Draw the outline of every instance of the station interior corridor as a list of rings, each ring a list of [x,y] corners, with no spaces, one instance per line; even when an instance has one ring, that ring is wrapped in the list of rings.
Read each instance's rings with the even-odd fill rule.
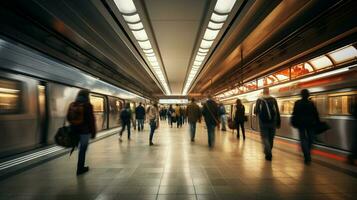
[[[76,177],[77,150],[71,157],[65,155],[32,168],[10,177],[0,182],[0,199],[95,199],[99,200],[112,199],[143,199],[170,199],[184,200],[189,199],[230,199],[235,200],[266,199],[355,199],[357,182],[356,178],[313,162],[310,166],[304,166],[302,157],[274,148],[272,162],[266,161],[262,152],[262,146],[254,134],[249,132],[246,140],[237,140],[235,135],[230,131],[223,133],[217,130],[215,148],[209,149],[207,143],[207,135],[203,123],[198,125],[196,141],[192,143],[189,138],[189,132],[187,123],[181,128],[170,128],[164,120],[154,136],[154,146],[148,146],[148,127],[146,123],[143,132],[133,131],[131,141],[128,141],[124,131],[123,142],[119,142],[117,134],[108,137],[93,143],[89,147],[86,164],[90,166],[90,171],[83,175]]]

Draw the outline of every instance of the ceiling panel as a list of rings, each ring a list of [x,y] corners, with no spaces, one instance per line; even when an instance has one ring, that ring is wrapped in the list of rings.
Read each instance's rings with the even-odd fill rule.
[[[206,4],[211,1],[198,1],[184,0],[180,1],[166,0],[151,0],[145,2],[150,21],[151,21],[152,27],[162,59],[163,63],[173,95],[177,94],[181,94],[187,70],[198,35],[201,28],[202,20],[206,10]]]

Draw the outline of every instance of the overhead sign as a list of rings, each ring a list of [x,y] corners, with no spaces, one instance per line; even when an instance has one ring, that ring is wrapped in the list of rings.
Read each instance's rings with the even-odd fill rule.
[[[159,103],[162,104],[186,104],[188,103],[188,99],[159,99]]]

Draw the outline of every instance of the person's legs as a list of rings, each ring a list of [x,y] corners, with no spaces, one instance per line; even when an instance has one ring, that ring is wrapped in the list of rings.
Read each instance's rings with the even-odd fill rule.
[[[86,151],[87,149],[90,136],[90,134],[81,134],[80,136],[79,147],[79,151],[77,167],[77,174],[82,173],[85,168],[84,166],[85,164]]]
[[[152,145],[153,145],[152,141],[155,129],[156,129],[156,123],[154,122],[150,122],[150,133],[149,144]]]
[[[275,133],[276,129],[274,128],[269,128],[269,136],[270,148],[270,152],[272,152],[272,149],[274,145],[274,141]]]
[[[207,125],[208,137],[208,143],[209,147],[213,147],[214,146],[215,134],[215,126],[213,125]]]
[[[220,130],[225,131],[226,131],[226,116],[225,115],[221,115],[222,129]]]
[[[244,121],[239,123],[241,124],[240,125],[242,130],[243,140],[245,140],[245,134]],[[238,128],[239,128],[239,127],[238,126]]]
[[[261,137],[264,149],[264,152],[266,160],[271,160],[272,157],[271,152],[271,145],[269,135],[269,128],[260,126],[261,132]]]
[[[196,125],[197,124],[193,122],[189,122],[191,137],[191,141],[194,141],[195,137]]]
[[[309,163],[311,160],[310,150],[309,146],[310,146],[309,142],[309,137],[310,137],[307,129],[305,128],[300,128],[299,131],[300,140],[301,148],[302,149],[305,161],[305,163]]]
[[[127,124],[128,138],[130,141],[130,136],[131,134],[130,130],[131,126],[131,122],[129,121]]]
[[[121,140],[123,132],[124,132],[126,125],[126,123],[122,121],[121,123],[122,127],[120,132],[119,133],[119,140]]]
[[[240,137],[240,133],[239,129],[240,125],[240,122],[238,122],[236,123],[237,135],[238,140]]]

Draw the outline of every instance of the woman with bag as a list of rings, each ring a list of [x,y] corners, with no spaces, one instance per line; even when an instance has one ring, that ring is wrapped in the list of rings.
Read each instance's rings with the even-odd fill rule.
[[[155,130],[159,127],[159,116],[158,105],[155,101],[152,106],[151,104],[147,110],[147,117],[150,127],[150,131],[149,144],[150,146],[154,145],[152,141]]]
[[[240,99],[237,99],[236,102],[236,109],[235,113],[234,122],[236,124],[237,134],[237,139],[241,138],[240,137],[239,131],[239,127],[241,127],[243,138],[244,141],[245,139],[245,130],[244,126],[245,118],[245,108],[243,104],[242,104]]]
[[[293,111],[291,121],[292,126],[298,129],[300,138],[301,146],[304,155],[305,161],[307,165],[311,163],[311,150],[314,136],[315,132],[315,129],[320,123],[319,115],[316,107],[313,102],[309,100],[310,92],[306,89],[301,90],[301,99],[295,102]]]

